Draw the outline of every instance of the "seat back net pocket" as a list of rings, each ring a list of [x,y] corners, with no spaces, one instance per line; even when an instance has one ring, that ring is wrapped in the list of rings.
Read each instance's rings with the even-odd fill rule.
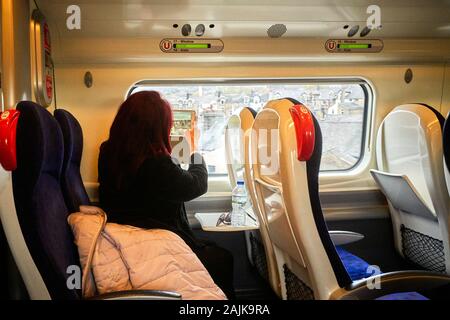
[[[427,270],[444,273],[446,272],[443,241],[434,238],[408,228],[402,225],[401,227],[402,245],[402,250],[404,257],[413,263]]]

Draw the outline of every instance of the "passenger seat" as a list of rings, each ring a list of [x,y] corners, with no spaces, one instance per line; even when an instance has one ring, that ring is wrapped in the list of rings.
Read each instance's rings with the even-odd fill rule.
[[[349,253],[336,248],[328,231],[319,198],[319,172],[322,153],[322,138],[319,124],[309,109],[292,99],[281,99],[276,103],[266,107],[258,113],[253,126],[256,134],[252,136],[252,143],[256,148],[252,149],[255,161],[254,168],[254,179],[260,207],[268,221],[268,229],[275,248],[280,274],[284,279],[285,289],[282,297],[286,299],[354,299],[358,300],[375,299],[432,299],[438,290],[442,290],[439,298],[448,297],[450,280],[448,275],[422,271],[411,271],[384,273],[359,280],[353,278],[350,271],[352,267],[345,260]],[[267,136],[274,134],[274,139],[267,143],[259,140],[260,130],[275,130],[275,132],[266,132]],[[375,267],[366,265],[366,272],[373,273]],[[376,289],[372,286],[376,281],[380,285]],[[352,260],[359,257],[351,255]]]
[[[379,129],[377,138],[376,149],[378,170],[371,170],[373,177],[388,200],[394,231],[394,237],[396,249],[403,257],[424,269],[437,272],[450,273],[450,260],[448,222],[450,210],[450,202],[445,180],[443,162],[442,131],[444,119],[440,113],[428,105],[422,104],[406,104],[398,106],[386,116]]]
[[[81,277],[81,272],[78,253],[67,219],[70,212],[67,208],[61,187],[61,172],[63,165],[64,149],[62,132],[57,122],[48,110],[33,102],[24,101],[17,104],[17,109],[4,112],[0,117],[0,150],[8,150],[1,153],[0,160],[3,169],[0,168],[0,216],[14,259],[31,299],[77,300],[82,298],[80,288],[77,284],[77,275]],[[173,299],[177,300],[181,298],[178,293],[145,290],[115,292],[94,298],[107,300],[146,299],[150,300]]]
[[[322,140],[319,127],[314,118],[316,128],[303,128],[312,131],[305,133],[309,137],[315,132],[317,138],[313,138],[314,158],[306,162],[297,162],[294,158],[296,148],[293,121],[289,111],[296,105],[300,105],[298,101],[287,98],[269,102],[258,115],[253,126],[254,132],[251,143],[254,162],[253,167],[255,186],[259,207],[267,222],[270,238],[272,240],[278,265],[278,271],[283,281],[282,292],[284,299],[323,299],[330,294],[325,292],[328,283],[335,282],[336,278],[325,261],[328,260],[327,253],[336,261],[335,265],[339,283],[365,278],[371,275],[368,263],[339,247],[335,248],[323,217],[314,223],[310,210],[311,205],[315,215],[322,215],[317,189],[318,183],[318,173],[321,156]],[[323,247],[317,245],[318,236],[322,236],[321,231],[328,235],[322,239]],[[307,144],[305,138],[302,145]],[[316,223],[318,230],[314,228]]]
[[[83,149],[83,135],[81,126],[75,117],[67,111],[62,109],[58,109],[54,111],[54,117],[58,122],[63,134],[64,142],[64,158],[61,179],[61,185],[66,203],[67,206],[70,212],[78,212],[80,205],[89,205],[90,201],[82,180],[80,172],[80,167]]]
[[[231,188],[235,188],[238,178],[243,178],[244,180],[251,206],[250,211],[255,216],[258,221],[259,227],[259,231],[246,232],[247,246],[250,260],[257,270],[260,275],[270,284],[274,292],[281,297],[280,277],[278,273],[276,260],[273,247],[267,228],[267,223],[258,206],[258,202],[256,198],[253,174],[251,169],[250,142],[251,129],[255,118],[257,114],[253,109],[246,107],[241,110],[238,114],[232,115],[228,121],[225,139],[225,147],[227,158],[227,165]]]

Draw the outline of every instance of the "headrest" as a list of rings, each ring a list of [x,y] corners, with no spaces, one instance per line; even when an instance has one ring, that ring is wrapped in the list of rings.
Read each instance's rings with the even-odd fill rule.
[[[4,112],[0,114],[0,163],[4,169],[8,171],[12,171],[16,169],[17,165],[16,148],[16,139],[17,125],[20,113],[19,111],[15,110],[10,110]]]
[[[289,110],[293,120],[295,128],[297,144],[297,157],[299,161],[308,161],[311,157],[314,151],[315,143],[315,127],[313,117],[310,111],[307,107],[302,104],[296,104],[289,109]]]
[[[59,109],[54,111],[54,116],[58,122],[63,132],[64,144],[64,163],[63,172],[69,165],[69,161],[79,166],[81,162],[83,147],[83,136],[82,129],[78,121],[72,114],[65,110]]]
[[[59,179],[61,172],[63,157],[63,141],[61,129],[51,113],[41,106],[33,102],[28,101],[24,101],[17,104],[17,109],[20,113],[17,129],[17,156],[18,174],[27,178],[31,188],[41,173],[47,173]]]
[[[431,106],[427,104],[423,103],[418,103],[418,104],[423,106],[427,108],[433,112],[437,118],[439,122],[441,129],[442,130],[443,130],[445,119],[443,115],[437,110]]]
[[[247,109],[252,114],[255,119],[257,114],[257,113],[253,108],[249,107],[245,107],[245,109]]]
[[[440,126],[441,131],[443,130],[445,119],[440,112],[431,106],[423,103],[409,103],[407,104],[399,105],[394,108],[385,118],[385,120],[389,118],[388,117],[396,114],[396,112],[401,111],[411,112],[415,114],[418,118],[426,117],[426,115],[430,110],[438,122]]]

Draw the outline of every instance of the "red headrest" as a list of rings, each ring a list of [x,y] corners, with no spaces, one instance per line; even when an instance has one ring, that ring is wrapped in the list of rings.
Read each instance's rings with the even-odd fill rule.
[[[16,169],[17,165],[16,152],[16,132],[17,124],[20,112],[16,110],[10,110],[4,112],[0,114],[0,163],[4,169],[8,171],[12,171]]]
[[[301,104],[291,106],[290,111],[294,124],[296,133],[297,147],[297,156],[299,161],[305,161],[309,160],[313,153],[315,144],[315,129],[313,117],[309,109],[305,106]]]

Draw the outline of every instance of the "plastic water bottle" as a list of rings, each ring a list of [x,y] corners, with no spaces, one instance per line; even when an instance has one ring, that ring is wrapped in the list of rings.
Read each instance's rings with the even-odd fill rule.
[[[237,180],[237,186],[233,189],[232,194],[232,207],[231,222],[232,226],[241,226],[245,225],[246,212],[244,211],[244,207],[247,202],[247,195],[243,180]]]

